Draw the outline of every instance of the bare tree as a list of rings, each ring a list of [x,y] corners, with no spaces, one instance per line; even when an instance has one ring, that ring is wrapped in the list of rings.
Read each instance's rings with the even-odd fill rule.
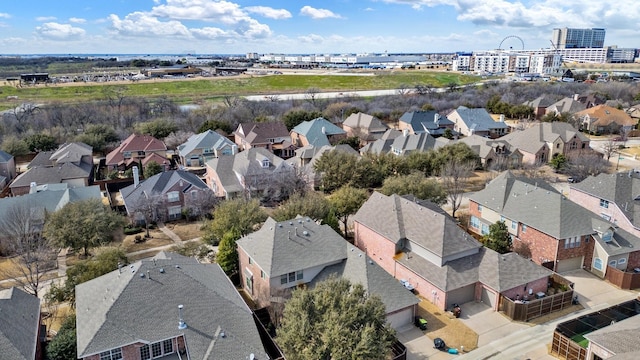
[[[609,138],[608,140],[603,143],[602,147],[605,159],[606,157],[607,161],[609,161],[611,156],[615,153],[618,153],[619,143],[618,141],[614,141],[613,138]]]
[[[570,158],[568,167],[565,171],[567,175],[568,175],[579,181],[589,176],[595,176],[608,170],[611,165],[610,165],[609,161],[605,160],[600,153],[581,154]]]
[[[144,220],[146,231],[146,236],[150,237],[149,225],[153,222],[164,219],[165,211],[161,211],[166,209],[166,203],[164,197],[160,194],[155,193],[153,194],[148,194],[145,191],[135,202],[130,215],[133,222],[137,222],[140,220]],[[139,219],[141,215],[143,219]]]
[[[318,99],[318,94],[320,93],[320,89],[319,88],[311,87],[313,88],[308,88],[306,92],[305,93],[305,99],[315,107],[316,107]]]
[[[2,241],[11,257],[9,261],[13,264],[2,271],[4,276],[14,281],[28,293],[38,296],[46,271],[54,269],[56,265],[56,253],[52,245],[42,235],[42,231],[45,215],[43,208],[34,206],[28,202],[24,202],[15,204],[9,208],[0,221],[0,229],[3,237]]]
[[[468,180],[476,166],[475,162],[471,161],[459,161],[454,158],[451,158],[443,165],[440,172],[443,184],[447,193],[448,200],[452,209],[452,216],[455,218],[456,211],[460,208],[463,194],[467,186]]]
[[[192,195],[190,194],[185,194],[185,206],[188,210],[189,216],[194,217],[203,217],[207,214],[211,213],[213,209],[219,202],[219,198],[216,197],[214,192],[211,189],[207,188],[202,191],[198,191]]]

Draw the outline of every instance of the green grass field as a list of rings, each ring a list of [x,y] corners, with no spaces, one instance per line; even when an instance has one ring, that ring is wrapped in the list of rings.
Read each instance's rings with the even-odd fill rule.
[[[5,81],[0,88],[0,110],[9,109],[26,102],[38,103],[63,102],[78,103],[86,101],[106,99],[109,93],[116,91],[124,96],[152,98],[166,96],[178,103],[193,103],[215,99],[225,96],[240,96],[258,94],[273,94],[303,92],[314,87],[322,91],[346,91],[392,89],[403,87],[410,88],[420,85],[435,87],[443,87],[454,83],[460,85],[472,83],[478,80],[478,77],[445,72],[403,71],[372,76],[297,75],[286,75],[243,77],[205,78],[193,80],[160,80],[136,83],[117,84],[101,83],[90,83],[70,86],[42,85],[18,88]]]

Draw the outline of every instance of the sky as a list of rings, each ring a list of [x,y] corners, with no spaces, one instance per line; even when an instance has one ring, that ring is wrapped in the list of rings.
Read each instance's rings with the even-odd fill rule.
[[[636,0],[315,0],[267,0],[261,1],[213,0],[0,0],[0,54],[244,54],[248,52],[298,54],[430,53],[501,49],[530,49],[549,48],[553,28],[603,28],[607,30],[605,44],[623,47],[640,47],[640,2]]]

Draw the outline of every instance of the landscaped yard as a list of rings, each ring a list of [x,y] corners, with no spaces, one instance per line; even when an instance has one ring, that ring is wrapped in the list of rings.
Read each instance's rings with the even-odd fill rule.
[[[202,228],[204,223],[200,221],[194,222],[184,222],[180,221],[182,222],[168,223],[165,226],[179,236],[182,241],[190,240],[196,238],[201,237],[203,232]]]
[[[454,317],[452,313],[441,310],[424,298],[420,297],[421,301],[418,305],[417,314],[428,321],[427,329],[425,332],[431,339],[440,338],[444,340],[448,347],[457,348],[464,346],[465,351],[470,351],[477,348],[478,344],[478,335],[461,321]]]

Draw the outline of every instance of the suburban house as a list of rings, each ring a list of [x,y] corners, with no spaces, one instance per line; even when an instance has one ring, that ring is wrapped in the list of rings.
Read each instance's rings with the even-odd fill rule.
[[[178,146],[177,151],[181,162],[184,166],[193,167],[202,167],[206,161],[212,158],[216,158],[225,155],[232,155],[237,153],[237,145],[223,135],[211,130],[192,135],[185,143]]]
[[[240,151],[242,151],[257,147],[265,148],[282,158],[288,158],[292,156],[295,149],[291,142],[291,137],[287,128],[282,122],[263,122],[259,123],[245,123],[239,124],[237,129],[234,132],[234,141]]]
[[[637,341],[640,337],[640,316],[634,315],[623,320],[611,321],[610,325],[584,335],[588,341],[588,345],[586,359],[636,359],[640,358],[640,342]]]
[[[594,254],[594,248],[602,247],[613,240],[610,244],[636,242],[632,235],[569,199],[542,180],[517,177],[507,171],[493,180],[482,190],[470,196],[470,230],[482,235],[488,233],[490,225],[498,221],[504,221],[512,237],[514,251],[538,264],[544,265],[557,272],[562,272],[579,269],[604,271],[602,264],[603,259]]]
[[[389,128],[386,124],[374,116],[360,112],[349,115],[342,123],[342,127],[348,137],[359,137],[361,145],[365,145],[381,138],[382,136]]]
[[[327,145],[317,148],[313,145],[309,145],[298,149],[295,151],[296,155],[286,161],[297,169],[299,174],[303,177],[309,187],[313,189],[317,188],[321,183],[321,174],[316,173],[314,166],[318,159],[327,152],[334,151],[342,152],[360,157],[360,154],[349,145],[345,144],[339,144],[334,146]]]
[[[447,115],[447,118],[454,123],[453,128],[454,131],[465,136],[469,136],[474,134],[491,138],[497,138],[506,134],[509,128],[507,124],[503,121],[494,121],[490,114],[483,108],[469,108],[462,106],[460,106]]]
[[[0,190],[5,188],[16,176],[16,166],[14,157],[12,155],[0,150]]]
[[[213,199],[213,194],[204,181],[194,174],[183,170],[171,170],[154,175],[142,181],[138,180],[137,168],[134,168],[134,184],[121,189],[120,191],[128,216],[132,217],[135,221],[142,222],[146,219],[161,221],[181,219],[184,212],[190,215],[199,215],[209,210]]]
[[[300,147],[311,145],[318,147],[334,144],[346,136],[346,131],[337,126],[325,119],[320,117],[310,121],[304,121],[293,128],[290,132],[292,142],[295,146]]]
[[[553,113],[557,115],[562,113],[566,113],[573,114],[580,111],[584,110],[587,108],[584,103],[578,101],[578,95],[574,95],[574,97],[566,97],[552,104],[547,107],[546,113]]]
[[[544,164],[548,162],[557,154],[562,154],[568,157],[582,153],[591,151],[589,145],[590,139],[585,135],[566,122],[553,122],[549,123],[545,122],[536,124],[524,130],[514,131],[499,139],[509,144],[510,149],[516,149],[523,155],[522,162],[526,164]]]
[[[600,105],[604,105],[606,103],[606,99],[601,95],[591,93],[591,94],[574,95],[574,98],[585,105],[586,108],[589,108]]]
[[[398,124],[398,128],[400,131],[407,129],[410,134],[418,134],[427,133],[435,137],[442,136],[446,129],[450,129],[453,133],[454,123],[445,117],[443,117],[437,112],[432,110],[426,111],[420,110],[422,111],[415,111],[405,112],[399,119]]]
[[[574,115],[581,125],[582,129],[601,134],[614,134],[618,133],[622,134],[633,129],[637,125],[637,121],[624,111],[616,108],[605,105],[598,105],[578,112]]]
[[[155,162],[160,165],[162,165],[168,162],[166,155],[167,147],[163,142],[149,135],[131,134],[129,137],[122,141],[120,145],[114,150],[107,154],[105,164],[109,170],[116,170],[123,171],[131,168],[132,166],[145,167],[151,162]]]
[[[71,187],[80,187],[92,185],[94,170],[92,152],[92,147],[83,143],[68,143],[61,145],[56,151],[45,151],[38,153],[30,163],[27,171],[17,176],[10,186],[11,192],[13,196],[22,195],[29,193],[32,186],[36,185],[66,183]]]
[[[434,204],[407,196],[387,196],[375,191],[353,217],[355,233],[354,244],[394,277],[408,282],[416,291],[441,309],[451,309],[454,303],[461,304],[471,301],[481,301],[497,311],[501,296],[512,298],[526,295],[530,288],[532,292],[546,291],[551,271],[513,253],[501,254],[485,247],[464,231],[450,215]]]
[[[41,320],[40,299],[15,287],[11,287],[10,289],[0,290],[0,357],[4,359],[19,360],[40,360],[44,359],[45,330]]]
[[[362,252],[343,238],[328,225],[321,225],[307,218],[300,217],[286,221],[278,222],[270,217],[259,230],[242,238],[237,241],[241,276],[245,292],[261,307],[271,306],[272,301],[284,301],[293,288],[304,285],[313,287],[317,283],[332,276],[348,278],[352,283],[361,283],[369,294],[379,296],[386,307],[387,320],[396,329],[412,323],[415,313],[415,306],[418,302],[418,298]]]
[[[389,129],[377,140],[364,146],[360,150],[361,154],[369,153],[376,154],[385,154],[391,151],[391,146],[396,138],[403,135],[403,132],[398,130],[393,129]]]
[[[450,140],[446,138],[442,137],[435,138],[435,137],[426,132],[415,134],[410,134],[408,129],[404,129],[402,135],[395,138],[391,145],[390,152],[396,155],[402,156],[403,155],[407,155],[412,152],[423,152],[440,148],[448,144]]]
[[[557,98],[550,95],[544,94],[533,100],[525,102],[523,105],[533,108],[534,112],[534,118],[538,119],[542,118],[548,111],[548,107],[555,103]]]
[[[77,357],[84,360],[117,359],[143,360],[160,358],[165,359],[224,359],[228,360],[247,359],[268,359],[251,311],[218,264],[203,264],[192,258],[172,253],[161,252],[153,258],[136,262],[76,286]]]
[[[491,139],[474,134],[470,136],[464,137],[455,141],[464,143],[468,146],[480,157],[481,163],[485,169],[512,169],[521,167],[523,160],[523,154],[517,149],[504,140],[504,137],[496,139]]]
[[[205,176],[207,185],[213,190],[215,196],[227,199],[237,197],[244,194],[257,195],[289,180],[294,173],[294,167],[263,147],[254,147],[234,155],[211,159],[206,164],[206,172]]]

